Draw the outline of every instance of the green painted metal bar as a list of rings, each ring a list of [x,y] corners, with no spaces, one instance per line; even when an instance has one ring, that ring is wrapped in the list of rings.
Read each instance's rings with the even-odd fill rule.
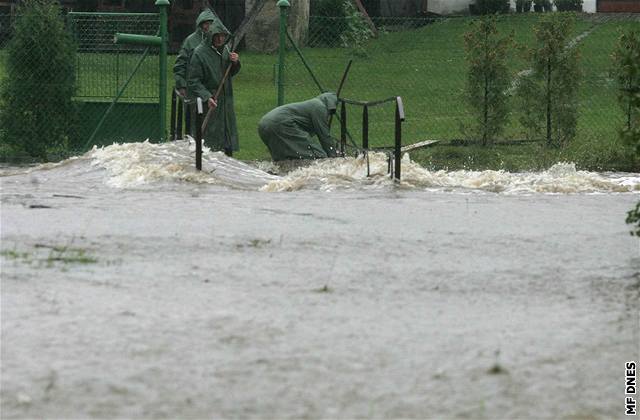
[[[133,17],[148,16],[157,16],[157,13],[115,13],[93,12],[69,12],[68,15],[71,16],[110,16],[119,17],[124,16],[128,17],[135,16]]]
[[[167,141],[166,128],[167,86],[167,50],[168,42],[167,19],[167,11],[170,4],[169,0],[157,0],[155,4],[160,8],[160,36],[161,40],[160,51],[160,68],[159,93],[160,115],[160,141]]]
[[[296,44],[288,30],[286,30],[286,34],[291,44],[298,55],[315,83],[321,92],[326,92],[317,78],[313,72],[309,64],[305,58],[302,52]]]
[[[119,44],[125,44],[138,45],[160,47],[162,46],[162,37],[157,36],[145,35],[122,33],[116,33],[114,37],[114,43]]]
[[[108,115],[112,112],[111,111],[126,89],[143,62],[147,56],[149,52],[151,47],[147,47],[129,77],[121,88],[116,96],[111,103],[109,107],[105,112],[102,117],[89,139],[84,146],[85,150],[92,144],[95,137],[98,132],[101,128]]]
[[[285,97],[284,84],[284,73],[286,46],[286,36],[287,14],[287,10],[290,6],[289,0],[278,0],[277,6],[280,10],[279,42],[278,79],[277,105],[280,106],[284,104]]]

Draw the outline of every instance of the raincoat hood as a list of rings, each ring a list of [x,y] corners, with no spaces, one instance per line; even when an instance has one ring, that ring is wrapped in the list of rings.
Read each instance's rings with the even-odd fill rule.
[[[317,98],[321,100],[327,109],[330,113],[335,112],[337,105],[338,99],[336,94],[332,92],[328,92],[320,95]]]
[[[202,41],[207,45],[212,45],[212,39],[214,34],[223,33],[230,36],[230,31],[226,28],[219,18],[216,18],[211,24],[208,31]]]
[[[201,29],[200,25],[204,22],[209,21],[215,22],[218,18],[215,14],[214,12],[209,9],[205,9],[205,10],[201,12],[196,20],[196,29]]]

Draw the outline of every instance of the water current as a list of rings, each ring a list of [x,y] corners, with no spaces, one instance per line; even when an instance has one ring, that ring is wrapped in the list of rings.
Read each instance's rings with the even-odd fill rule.
[[[310,163],[243,162],[205,150],[202,172],[194,171],[194,146],[185,141],[164,144],[132,143],[99,148],[56,164],[0,168],[0,233],[2,349],[1,418],[624,418],[624,363],[639,359],[640,263],[638,240],[630,235],[624,217],[639,199],[640,174],[580,172],[572,163],[559,163],[543,172],[510,173],[505,171],[428,171],[404,156],[400,184],[389,179],[385,154],[372,154],[365,158],[332,159]]]

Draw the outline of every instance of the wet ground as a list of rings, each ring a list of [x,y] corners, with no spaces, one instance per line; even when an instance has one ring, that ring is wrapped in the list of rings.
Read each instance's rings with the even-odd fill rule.
[[[265,163],[251,166],[214,154],[208,154],[203,174],[193,172],[187,145],[158,146],[141,144],[101,149],[62,164],[30,169],[4,168],[2,179],[1,235],[2,289],[2,418],[399,418],[624,418],[624,363],[639,358],[640,248],[623,219],[638,200],[638,175],[585,173],[563,163],[544,173],[514,174],[495,172],[428,172],[406,161],[404,183],[396,186],[384,174],[386,162],[378,156],[369,161],[374,177],[363,177],[363,161],[325,161],[278,177],[262,171],[279,172]]]

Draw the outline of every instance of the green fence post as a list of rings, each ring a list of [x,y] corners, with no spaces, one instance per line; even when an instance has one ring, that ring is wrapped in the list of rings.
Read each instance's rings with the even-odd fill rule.
[[[278,92],[277,105],[279,106],[284,104],[284,73],[286,45],[287,10],[290,6],[289,0],[279,0],[276,6],[280,8],[279,35],[279,52],[278,75]]]
[[[159,95],[160,117],[160,141],[167,141],[166,130],[167,81],[167,47],[168,43],[167,30],[167,10],[170,4],[169,0],[156,0],[155,5],[159,7],[160,11],[160,34],[161,42],[159,55],[160,67]]]

